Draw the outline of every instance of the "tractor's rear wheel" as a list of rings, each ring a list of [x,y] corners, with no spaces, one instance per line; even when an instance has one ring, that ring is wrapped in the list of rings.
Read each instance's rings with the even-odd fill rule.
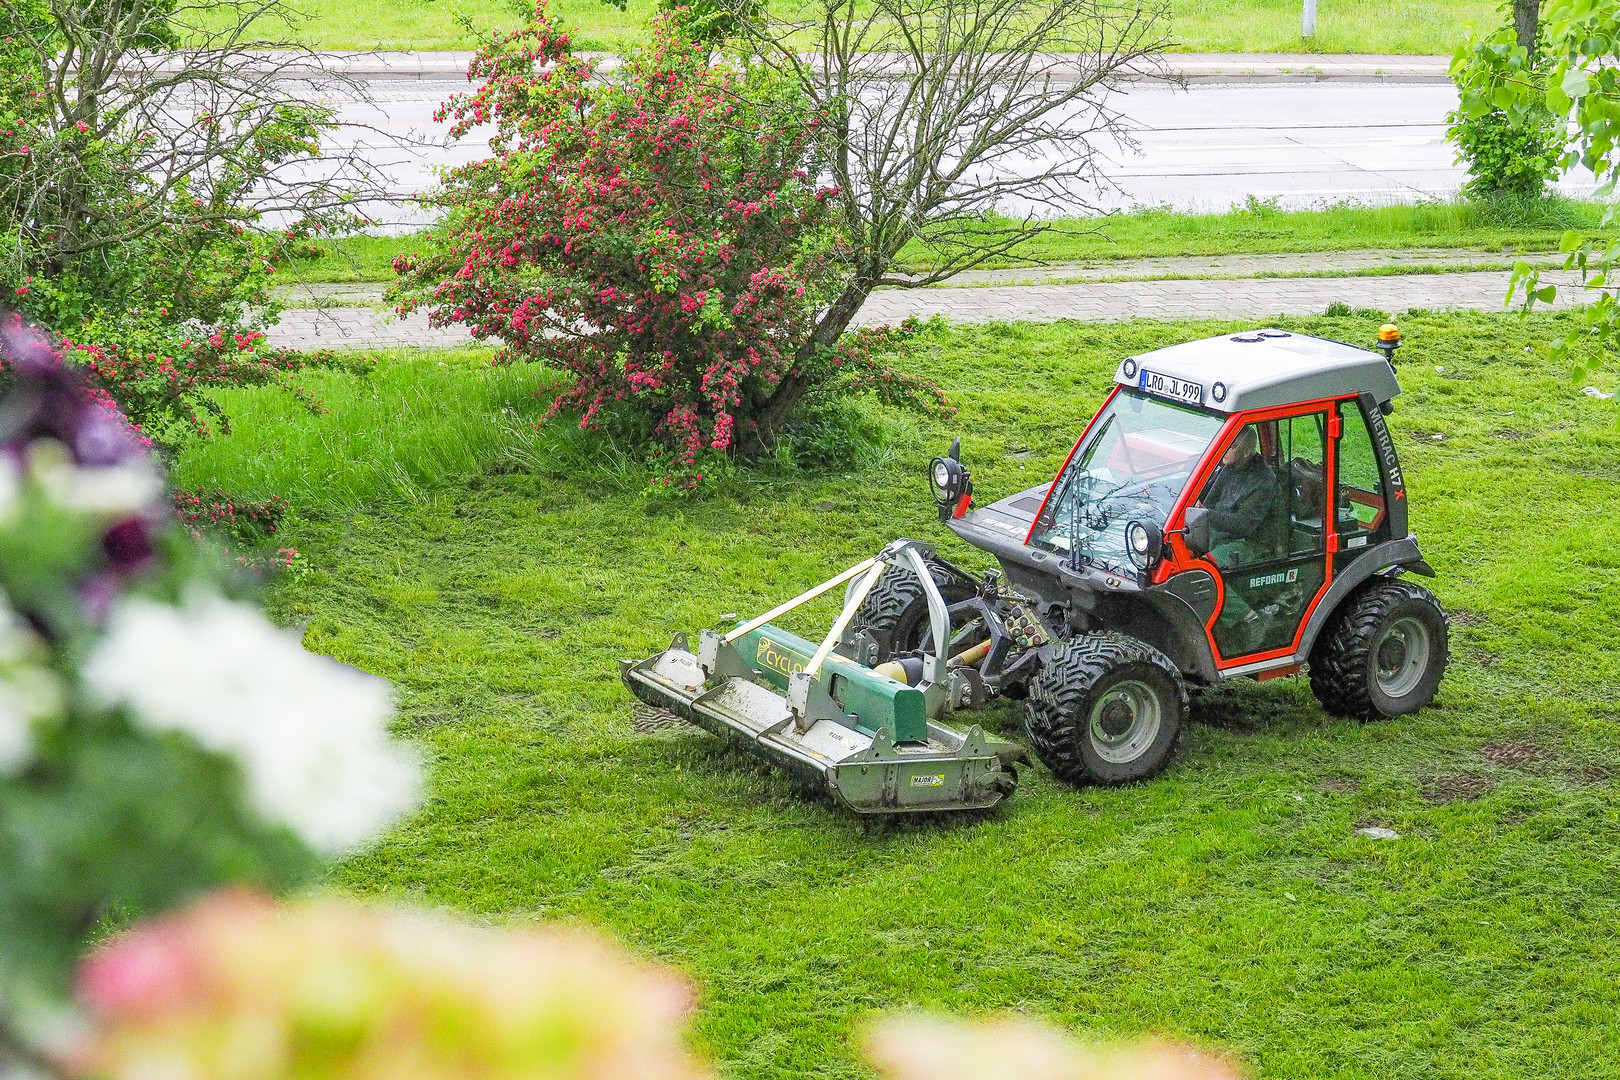
[[[867,630],[878,643],[878,654],[870,663],[880,663],[921,650],[930,629],[927,601],[921,581],[909,567],[889,566],[858,609],[854,624]],[[932,577],[948,605],[969,599],[977,593],[975,587],[943,567],[931,564]],[[962,619],[953,620],[953,630],[958,629]]]
[[[1031,679],[1026,707],[1026,730],[1035,753],[1059,779],[1071,784],[1122,784],[1147,779],[1162,770],[1168,762],[1187,711],[1187,694],[1179,672],[1170,658],[1144,642],[1124,634],[1107,632],[1076,636]]]
[[[1394,717],[1417,711],[1431,702],[1443,676],[1449,649],[1447,618],[1437,598],[1425,588],[1403,579],[1376,578],[1356,591],[1332,615],[1313,646],[1308,665],[1313,693],[1326,711],[1337,716],[1371,719]]]

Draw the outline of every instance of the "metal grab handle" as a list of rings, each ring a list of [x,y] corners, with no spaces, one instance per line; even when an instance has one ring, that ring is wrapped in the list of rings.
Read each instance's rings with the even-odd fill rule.
[[[728,644],[759,628],[778,616],[871,569],[882,561],[882,556],[875,556],[859,563],[838,575],[738,627],[724,636],[723,640]]]
[[[887,563],[880,558],[873,561],[864,578],[846,596],[845,605],[811,660],[804,670],[807,676],[814,679],[819,672],[820,667],[833,648],[879,578],[888,567]]]
[[[934,645],[932,656],[925,653],[927,664],[923,677],[928,683],[943,686],[947,680],[948,655],[950,638],[950,625],[949,606],[942,594],[922,553],[908,543],[902,553],[918,577],[926,600]]]

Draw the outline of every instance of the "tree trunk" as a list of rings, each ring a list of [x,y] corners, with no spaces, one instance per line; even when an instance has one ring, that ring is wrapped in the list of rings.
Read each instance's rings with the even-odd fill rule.
[[[756,418],[756,425],[743,448],[744,456],[757,457],[770,449],[810,384],[804,372],[805,362],[819,350],[834,345],[856,315],[878,279],[878,275],[862,272],[852,278],[838,297],[826,310],[808,338],[799,348],[794,367],[780,382]]]
[[[1513,0],[1513,18],[1517,43],[1533,55],[1536,50],[1536,40],[1538,28],[1540,0]]]

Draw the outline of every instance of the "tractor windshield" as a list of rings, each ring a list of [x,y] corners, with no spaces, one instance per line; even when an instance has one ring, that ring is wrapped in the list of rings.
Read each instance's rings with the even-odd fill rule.
[[[1045,550],[1070,554],[1104,569],[1135,574],[1126,550],[1125,529],[1131,521],[1153,522],[1161,527],[1208,445],[1222,427],[1225,418],[1124,388],[1116,395],[1095,422],[1089,437],[1059,477],[1033,532],[1033,544]]]

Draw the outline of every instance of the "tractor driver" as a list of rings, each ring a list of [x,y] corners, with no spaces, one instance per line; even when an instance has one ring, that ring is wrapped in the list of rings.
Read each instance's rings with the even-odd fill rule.
[[[1211,559],[1223,569],[1255,562],[1270,556],[1271,537],[1264,535],[1270,525],[1279,489],[1276,475],[1259,453],[1257,428],[1250,425],[1241,428],[1221,459],[1221,465],[1199,502],[1208,507],[1211,530]]]
[[[1223,571],[1261,561],[1273,555],[1274,538],[1269,534],[1280,489],[1277,477],[1260,454],[1257,428],[1252,425],[1241,428],[1221,459],[1221,465],[1199,502],[1210,510],[1208,517],[1211,529],[1210,559]],[[1247,652],[1259,645],[1269,621],[1251,607],[1240,591],[1229,583],[1216,634],[1225,648],[1229,641],[1235,653]]]

